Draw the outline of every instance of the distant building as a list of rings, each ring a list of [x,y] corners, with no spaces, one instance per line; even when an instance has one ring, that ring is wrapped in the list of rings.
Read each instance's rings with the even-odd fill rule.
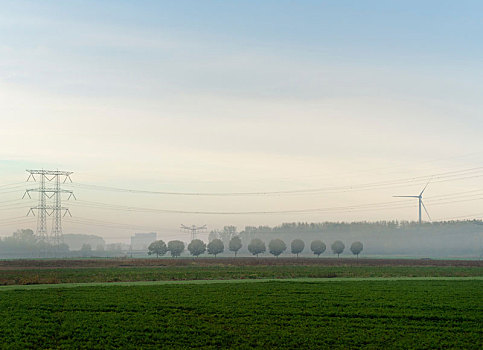
[[[149,245],[153,242],[157,240],[157,235],[154,231],[150,233],[135,233],[134,236],[131,236],[131,249],[134,250],[147,250]]]

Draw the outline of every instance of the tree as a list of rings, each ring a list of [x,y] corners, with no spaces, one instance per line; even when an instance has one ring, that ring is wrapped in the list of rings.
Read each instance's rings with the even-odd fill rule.
[[[339,256],[344,250],[345,249],[345,245],[339,240],[336,240],[331,246],[332,251]]]
[[[216,258],[216,255],[222,253],[224,250],[224,245],[222,240],[220,239],[213,239],[207,246],[207,250],[208,254],[214,255]]]
[[[64,243],[59,244],[56,248],[56,251],[59,253],[68,253],[70,250],[68,245]]]
[[[2,249],[4,252],[8,252],[8,254],[22,255],[26,253],[30,255],[31,254],[40,250],[40,245],[45,241],[37,241],[36,237],[31,229],[21,229],[14,232],[11,236],[5,237],[2,241]],[[48,244],[44,251],[47,251],[52,247]]]
[[[219,232],[218,230],[213,230],[209,233],[208,240],[209,242],[213,241],[213,240],[218,238],[220,237]]]
[[[326,248],[325,243],[318,239],[314,240],[316,241],[312,241],[312,242],[310,245],[310,251],[311,249],[313,253],[319,257],[321,256],[319,255],[326,251],[325,250]]]
[[[202,241],[198,239],[195,239],[191,241],[188,246],[188,249],[191,255],[196,256],[196,257],[202,254],[206,251],[206,244]]]
[[[326,249],[326,247],[325,243],[320,240],[314,240],[311,244],[311,249],[315,255],[320,256],[320,254],[324,253]]]
[[[269,252],[273,255],[277,257],[287,249],[286,245],[284,241],[280,239],[274,239],[269,242]]]
[[[38,241],[36,245],[39,251],[43,254],[47,253],[51,251],[52,245],[50,244],[45,240],[42,239]],[[91,249],[91,248],[89,244],[84,244],[80,249],[79,251],[82,253],[82,256],[86,256],[90,253]]]
[[[29,244],[35,244],[37,240],[32,229],[19,229],[12,234],[12,237],[16,240]]]
[[[298,254],[302,252],[304,250],[305,246],[305,244],[303,240],[299,239],[296,239],[292,241],[291,246],[291,253],[296,255],[298,258]]]
[[[113,243],[109,244],[106,244],[106,250],[114,253],[118,253],[122,252],[122,247],[121,243]]]
[[[239,236],[233,236],[229,243],[229,250],[234,252],[236,258],[238,250],[241,249],[242,245],[242,242]]]
[[[80,250],[80,252],[81,252],[83,256],[87,256],[92,253],[92,248],[90,244],[83,244]]]
[[[96,246],[96,251],[99,252],[104,252],[105,249],[104,246],[105,245],[99,244]]]
[[[185,246],[183,242],[178,240],[168,241],[167,249],[170,253],[172,257],[177,257],[181,255],[185,248]]]
[[[228,246],[229,242],[233,236],[237,235],[237,230],[236,226],[224,226],[223,231],[219,232],[219,238],[223,241],[226,246],[227,244]]]
[[[258,257],[258,255],[265,252],[266,250],[266,248],[265,243],[261,240],[257,238],[253,239],[252,239],[248,246],[248,248],[249,252]]]
[[[363,249],[363,244],[361,242],[357,241],[355,242],[353,242],[350,248],[351,251],[355,256],[356,254],[358,259],[358,256]]]
[[[161,256],[165,255],[167,251],[167,247],[164,241],[162,240],[158,240],[153,242],[148,246],[148,255],[156,254],[156,255],[158,259],[161,254]]]

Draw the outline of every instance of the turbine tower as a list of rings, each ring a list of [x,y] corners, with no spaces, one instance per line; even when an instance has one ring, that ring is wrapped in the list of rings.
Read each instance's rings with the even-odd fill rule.
[[[399,196],[392,196],[395,197],[414,198],[418,198],[419,204],[419,224],[423,223],[422,222],[422,209],[423,207],[427,215],[431,222],[431,218],[423,202],[422,197],[423,194],[425,190],[429,184],[429,182],[428,182],[419,195]]]

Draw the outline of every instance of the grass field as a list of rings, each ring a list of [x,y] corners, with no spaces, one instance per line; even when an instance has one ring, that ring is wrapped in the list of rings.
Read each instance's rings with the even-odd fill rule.
[[[482,348],[483,300],[483,280],[397,280],[357,281],[349,279],[345,281],[321,282],[271,282],[198,284],[187,283],[162,285],[87,287],[3,291],[0,296],[0,340],[11,348],[94,348],[103,349],[115,347],[134,348],[186,347],[217,348],[221,346],[237,348],[352,348],[357,347],[380,348],[467,348],[478,349]]]
[[[350,278],[367,277],[474,277],[483,276],[483,269],[479,267],[418,266],[411,267],[405,266],[294,266],[287,265],[273,266],[230,266],[220,265],[218,266],[180,266],[146,267],[100,268],[56,268],[0,270],[0,285],[69,283],[148,281],[220,279],[249,279],[272,278],[327,278],[346,277]]]

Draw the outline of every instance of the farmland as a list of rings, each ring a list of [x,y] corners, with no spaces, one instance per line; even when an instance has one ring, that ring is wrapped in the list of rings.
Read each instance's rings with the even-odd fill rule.
[[[288,265],[293,266],[375,266],[379,267],[388,266],[402,266],[413,267],[417,266],[452,267],[483,267],[483,261],[477,260],[444,260],[422,259],[377,259],[363,258],[365,259],[347,258],[340,259],[332,258],[283,258],[263,257],[257,258],[249,257],[225,258],[179,258],[143,259],[121,258],[73,259],[22,259],[0,260],[0,270],[12,269],[45,268],[81,268],[104,267],[140,267],[183,266],[284,266]]]
[[[472,267],[402,267],[398,266],[380,267],[357,266],[353,267],[347,266],[325,267],[319,266],[188,266],[172,267],[136,267],[114,268],[69,268],[13,270],[0,270],[0,285],[20,285],[43,284],[70,283],[107,282],[154,281],[212,280],[227,279],[261,279],[272,278],[276,279],[297,278],[331,278],[344,277],[348,278],[383,277],[472,277],[483,276],[483,269]]]
[[[340,348],[359,347],[382,348],[424,348],[433,347],[482,348],[481,325],[483,321],[483,284],[482,280],[396,281],[348,281],[320,282],[262,281],[250,283],[184,284],[180,285],[87,287],[2,291],[0,301],[0,336],[2,343],[14,348],[40,347],[47,348],[99,348],[122,347],[127,348],[192,347],[215,348],[222,346],[237,348],[262,347],[295,348]]]
[[[0,261],[0,342],[12,348],[158,348],[271,348],[429,348],[434,347],[481,348],[483,313],[483,269],[480,261],[341,259],[252,258],[186,259],[142,259],[18,260]]]
[[[0,285],[13,285],[102,282],[161,281],[235,279],[331,278],[344,277],[350,278],[383,277],[483,277],[482,263],[478,261],[436,261],[418,260],[308,259],[277,259],[273,258],[263,259],[247,258],[249,259],[152,259],[140,260],[136,259],[80,260],[13,260],[0,262]]]

